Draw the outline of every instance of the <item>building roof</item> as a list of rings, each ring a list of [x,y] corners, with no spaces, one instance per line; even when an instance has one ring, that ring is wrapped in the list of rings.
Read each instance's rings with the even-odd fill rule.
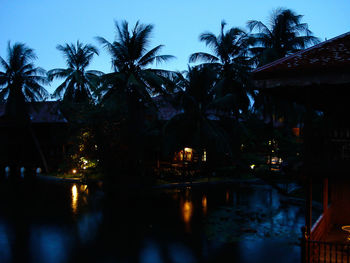
[[[282,58],[273,62],[258,68],[253,72],[255,79],[261,79],[287,74],[298,72],[321,71],[325,69],[329,70],[350,69],[350,32],[346,33],[326,41],[320,43],[307,49],[303,50],[284,58]]]
[[[172,119],[175,116],[184,112],[184,110],[180,108],[177,108],[173,105],[161,95],[159,95],[152,98],[152,99],[157,106],[158,108],[158,119],[164,121]],[[223,116],[223,115],[227,116],[227,113],[218,111],[211,109],[206,112],[207,114],[207,118],[211,120],[219,120],[219,116]]]
[[[158,108],[158,116],[159,120],[169,120],[175,116],[176,115],[182,113],[181,109],[177,109],[161,95],[159,95],[152,98],[152,99],[157,106]]]
[[[33,102],[29,103],[29,112],[30,118],[32,123],[67,123],[66,119],[61,112],[59,108],[59,102],[57,101],[48,101],[44,102]],[[5,104],[0,104],[0,117],[4,115],[5,111]]]

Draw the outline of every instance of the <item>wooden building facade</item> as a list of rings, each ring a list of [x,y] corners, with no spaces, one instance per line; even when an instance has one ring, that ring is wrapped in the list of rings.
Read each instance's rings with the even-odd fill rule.
[[[256,69],[254,75],[257,89],[267,94],[302,104],[306,107],[305,121],[303,126],[304,154],[303,168],[301,176],[305,183],[306,193],[306,207],[305,226],[302,239],[302,262],[350,262],[350,250],[349,235],[346,231],[350,221],[350,92],[350,32],[349,32],[309,48]],[[312,199],[315,186],[320,183],[322,184],[323,214],[314,222],[312,218]],[[313,118],[315,111],[320,117],[321,121],[317,121]]]

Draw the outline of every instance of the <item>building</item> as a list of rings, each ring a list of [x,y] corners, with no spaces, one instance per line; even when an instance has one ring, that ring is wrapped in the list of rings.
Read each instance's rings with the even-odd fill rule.
[[[62,159],[65,150],[66,134],[68,124],[66,119],[61,113],[59,106],[59,102],[55,101],[48,101],[46,102],[36,102],[28,103],[28,108],[30,121],[30,125],[23,123],[19,123],[4,115],[5,111],[5,104],[0,104],[0,141],[1,145],[0,154],[1,157],[0,162],[1,174],[4,170],[4,167],[9,166],[16,171],[21,167],[25,167],[28,172],[33,170],[37,167],[41,167],[44,171],[56,168]]]
[[[253,74],[256,81],[256,87],[262,92],[282,98],[287,98],[292,101],[305,105],[307,110],[303,129],[304,143],[304,160],[302,176],[306,185],[307,192],[306,197],[306,217],[302,248],[303,254],[301,259],[305,262],[349,262],[350,258],[349,233],[345,232],[350,222],[350,109],[349,104],[350,98],[348,90],[350,89],[350,32],[344,34],[314,46],[256,69]],[[312,199],[316,191],[315,185],[322,184],[323,214],[316,220],[312,220]],[[322,122],[316,122],[312,117],[315,110],[322,116]]]

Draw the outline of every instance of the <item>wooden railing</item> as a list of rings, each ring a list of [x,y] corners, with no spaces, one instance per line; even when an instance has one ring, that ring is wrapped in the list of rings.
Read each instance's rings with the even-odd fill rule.
[[[302,242],[302,263],[350,263],[350,243],[338,243],[319,241],[303,239]]]

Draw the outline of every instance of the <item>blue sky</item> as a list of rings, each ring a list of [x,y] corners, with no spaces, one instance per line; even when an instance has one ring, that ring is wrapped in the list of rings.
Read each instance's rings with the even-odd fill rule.
[[[282,1],[270,0],[253,0],[247,1],[239,0],[179,0],[175,1],[163,0],[128,0],[101,0],[97,1],[81,0],[0,0],[0,56],[5,57],[8,40],[15,42],[23,42],[35,50],[38,57],[36,64],[47,70],[65,67],[65,62],[61,54],[56,49],[57,44],[71,43],[77,40],[96,45],[100,50],[100,56],[95,58],[90,68],[106,72],[110,72],[110,59],[108,55],[99,45],[93,37],[100,36],[112,41],[115,35],[114,21],[127,20],[132,26],[138,20],[143,23],[149,23],[155,26],[150,48],[160,44],[164,44],[163,54],[175,55],[177,59],[158,67],[181,71],[187,68],[188,58],[191,53],[208,50],[198,39],[199,34],[205,31],[210,31],[217,34],[219,31],[221,20],[226,20],[228,28],[235,26],[244,28],[247,21],[253,19],[266,23],[270,13],[274,8],[283,7],[293,9],[296,13],[304,15],[303,22],[309,23],[309,28],[322,40],[331,38],[346,32],[350,31],[350,0],[286,0]],[[58,83],[54,82],[48,89],[51,93],[55,89]]]

